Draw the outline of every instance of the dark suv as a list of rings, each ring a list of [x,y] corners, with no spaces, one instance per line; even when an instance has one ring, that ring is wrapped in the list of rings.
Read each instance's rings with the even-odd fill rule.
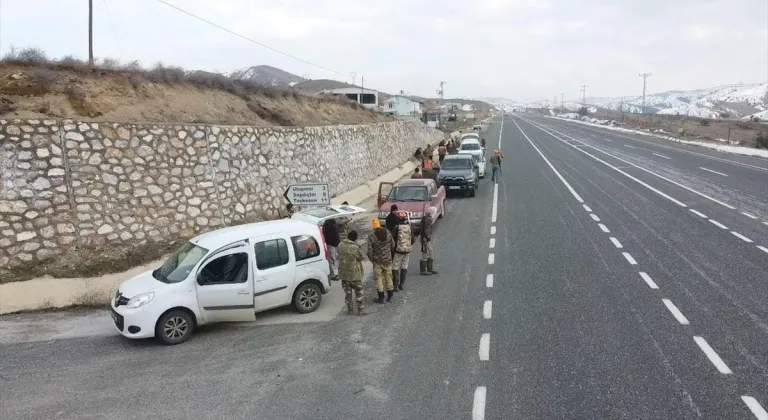
[[[468,154],[459,154],[446,156],[440,167],[438,175],[438,183],[446,188],[446,192],[460,191],[474,198],[479,182],[479,174],[478,165],[473,156]]]

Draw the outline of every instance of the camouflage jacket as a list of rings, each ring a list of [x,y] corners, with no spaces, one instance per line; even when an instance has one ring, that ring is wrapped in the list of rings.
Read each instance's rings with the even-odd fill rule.
[[[432,237],[433,223],[432,217],[428,214],[423,217],[421,221],[420,228],[421,242],[423,243],[430,242]]]
[[[344,239],[339,246],[339,269],[338,273],[339,277],[342,281],[353,282],[361,282],[363,279],[363,268],[362,261],[364,258],[363,252],[360,245],[348,239]]]
[[[394,241],[392,236],[386,228],[382,227],[376,229],[368,236],[367,243],[367,255],[370,261],[374,264],[386,266],[390,266],[392,263],[392,251],[394,247]]]
[[[337,218],[337,224],[339,229],[339,233],[342,240],[342,241],[346,239],[349,232],[352,219],[347,217]]]

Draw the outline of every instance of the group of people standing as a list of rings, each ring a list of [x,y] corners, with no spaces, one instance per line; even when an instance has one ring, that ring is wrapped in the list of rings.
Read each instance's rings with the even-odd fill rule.
[[[418,236],[414,233],[406,212],[399,210],[394,204],[385,220],[385,226],[381,226],[379,219],[373,219],[372,224],[373,230],[367,239],[365,252],[363,252],[363,246],[357,243],[358,235],[357,231],[350,231],[345,240],[341,242],[339,249],[339,267],[338,274],[345,292],[345,301],[349,315],[354,313],[353,296],[357,306],[358,315],[366,315],[364,300],[362,262],[366,257],[373,263],[373,277],[377,295],[373,302],[380,304],[392,301],[395,292],[404,290],[407,277],[411,251],[419,236],[421,245],[420,275],[439,274],[434,269],[435,252],[432,243],[432,227],[438,211],[435,207],[430,207],[427,214],[421,219]]]

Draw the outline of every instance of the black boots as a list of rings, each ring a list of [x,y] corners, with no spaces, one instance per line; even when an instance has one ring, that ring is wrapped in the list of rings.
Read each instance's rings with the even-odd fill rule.
[[[393,286],[395,291],[399,291],[398,290],[400,279],[399,270],[392,270],[392,276]]]
[[[394,291],[387,291],[387,297],[386,301],[391,304],[394,292]]]
[[[419,262],[420,268],[420,275],[430,275],[431,273],[427,271],[427,261],[421,261]]]
[[[384,302],[384,292],[377,292],[378,298],[374,299],[374,302],[379,304],[383,304]]]
[[[431,274],[438,274],[438,272],[434,270],[433,265],[434,260],[430,258],[429,258],[426,263],[428,273]]]
[[[406,279],[407,271],[406,269],[401,269],[400,271],[399,278],[399,282],[397,288],[398,286],[399,290],[404,290],[404,284]]]

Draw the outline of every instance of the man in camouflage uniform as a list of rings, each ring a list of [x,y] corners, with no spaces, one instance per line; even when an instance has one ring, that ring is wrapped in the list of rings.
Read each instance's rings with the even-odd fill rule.
[[[384,292],[387,291],[387,301],[391,301],[393,295],[394,287],[392,279],[392,251],[394,247],[394,241],[391,234],[385,227],[381,227],[380,221],[377,218],[372,221],[373,232],[367,237],[367,257],[373,264],[373,276],[378,298],[373,301],[379,304],[384,303]]]
[[[356,243],[358,236],[357,231],[351,230],[339,246],[339,275],[342,287],[345,293],[345,298],[348,314],[354,314],[352,299],[354,291],[355,302],[357,302],[358,316],[367,315],[364,309],[363,290],[363,267],[362,262],[364,256],[360,245]]]
[[[421,243],[421,249],[422,253],[420,263],[420,275],[429,275],[438,274],[438,272],[434,270],[434,265],[435,251],[432,243],[433,235],[433,225],[437,215],[437,211],[436,207],[429,207],[427,214],[422,219],[420,227]]]

